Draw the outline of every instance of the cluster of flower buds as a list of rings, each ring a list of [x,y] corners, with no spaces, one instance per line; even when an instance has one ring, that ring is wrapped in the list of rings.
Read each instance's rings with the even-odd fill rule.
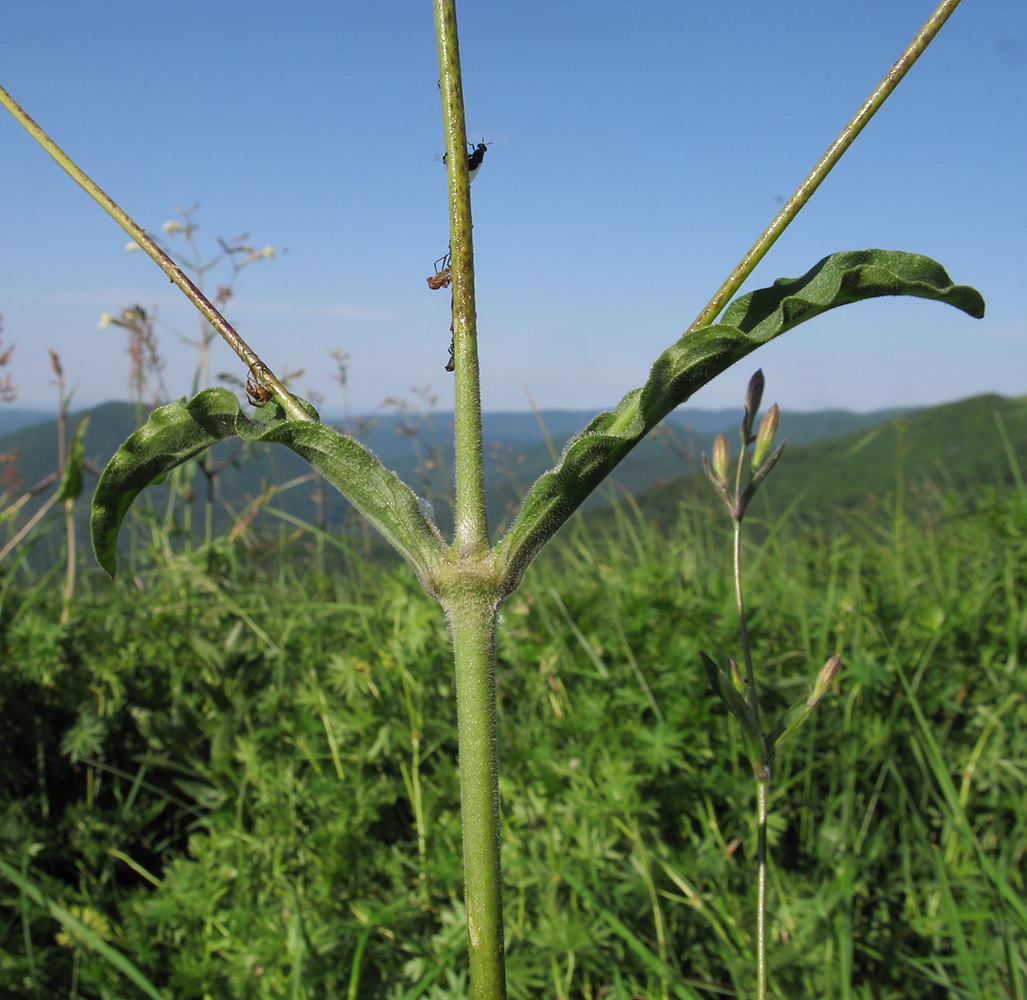
[[[751,379],[746,393],[744,414],[740,429],[742,446],[733,494],[729,481],[730,448],[727,437],[721,432],[713,444],[712,467],[704,452],[703,459],[705,473],[737,522],[741,520],[749,503],[760,485],[780,458],[785,446],[784,441],[768,456],[768,451],[776,433],[780,417],[779,407],[775,404],[766,412],[755,435],[752,430],[763,394],[764,380],[762,370],[758,370]],[[750,463],[750,479],[743,490],[741,482],[743,464],[749,446],[755,444]]]

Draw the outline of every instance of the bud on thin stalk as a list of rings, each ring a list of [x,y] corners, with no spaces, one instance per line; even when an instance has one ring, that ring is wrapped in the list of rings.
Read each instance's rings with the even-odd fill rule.
[[[729,446],[728,441],[725,435],[721,432],[715,440],[713,450],[713,469],[720,484],[725,488],[727,487],[728,478],[729,457]]]
[[[759,467],[767,450],[771,444],[776,433],[780,416],[779,406],[775,403],[766,413],[761,423],[757,437],[752,462],[753,471]]]
[[[751,432],[754,421],[760,405],[765,384],[765,380],[761,368],[752,377],[748,386],[744,403],[745,411],[741,428],[743,448],[752,442]]]
[[[841,666],[841,654],[835,654],[825,664],[818,675],[812,692],[807,700],[807,707],[813,707],[827,691],[834,680]]]
[[[738,663],[732,659],[728,659],[728,672],[732,685],[738,693],[744,697],[746,692],[746,683],[741,669]]]

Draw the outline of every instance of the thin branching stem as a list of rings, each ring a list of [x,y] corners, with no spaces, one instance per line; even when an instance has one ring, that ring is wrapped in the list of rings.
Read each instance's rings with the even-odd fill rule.
[[[736,601],[738,612],[741,642],[746,671],[746,679],[748,687],[747,698],[755,720],[759,726],[759,707],[746,619],[743,596],[741,562],[741,529],[742,517],[737,517],[734,522],[734,577]]]
[[[961,0],[943,0],[898,60],[824,154],[807,177],[743,258],[689,328],[688,332],[710,325],[830,172],[847,149],[882,105],[929,44]]]
[[[214,306],[176,264],[134,220],[72,161],[35,121],[0,86],[0,102],[86,193],[121,226],[143,251],[147,253],[194,305],[284,408],[291,418],[306,421],[313,419]]]
[[[767,992],[767,968],[766,955],[767,951],[766,930],[767,863],[767,808],[769,788],[769,773],[765,776],[757,779],[757,809],[758,829],[757,852],[758,876],[757,891],[757,1000],[766,1000]]]
[[[767,805],[771,772],[767,741],[761,726],[758,693],[755,678],[743,596],[741,554],[741,530],[747,504],[743,497],[742,479],[748,456],[748,446],[755,438],[751,437],[751,423],[759,404],[759,396],[762,392],[762,372],[757,372],[750,384],[746,402],[746,414],[742,427],[742,450],[737,463],[733,497],[727,497],[733,523],[733,565],[736,602],[747,686],[746,699],[751,718],[760,734],[760,760],[752,759],[757,788],[757,1000],[766,1000],[767,993],[766,940],[766,905],[768,860],[766,831]],[[756,399],[749,404],[757,381]]]

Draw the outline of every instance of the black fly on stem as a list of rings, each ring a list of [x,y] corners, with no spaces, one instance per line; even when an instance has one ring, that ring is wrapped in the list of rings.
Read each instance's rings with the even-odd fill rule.
[[[471,149],[467,156],[469,181],[473,181],[477,174],[480,168],[489,143],[485,143],[484,140],[475,145],[471,142],[467,142],[467,146]],[[442,154],[436,157],[446,164],[446,154]]]

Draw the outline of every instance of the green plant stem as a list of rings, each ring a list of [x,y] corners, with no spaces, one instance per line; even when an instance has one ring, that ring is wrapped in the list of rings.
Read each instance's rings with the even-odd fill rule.
[[[757,1000],[767,1000],[766,941],[767,842],[766,833],[767,805],[771,772],[771,758],[760,720],[759,702],[752,660],[743,596],[741,562],[741,527],[745,512],[741,502],[742,490],[742,475],[746,457],[746,442],[743,436],[743,449],[738,461],[732,517],[734,526],[733,561],[735,592],[742,648],[746,671],[747,701],[752,718],[761,735],[761,757],[758,767],[753,763],[757,789]]]
[[[758,879],[757,929],[757,1000],[765,1000],[767,995],[766,940],[767,851],[767,807],[770,781],[769,770],[764,778],[757,778],[758,829],[757,851]]]
[[[479,365],[477,347],[470,186],[467,164],[466,131],[456,19],[455,0],[434,0],[440,74],[440,85],[446,141],[449,192],[455,386],[456,497],[454,555],[476,554],[487,548],[488,539],[485,513]]]
[[[479,367],[476,338],[472,231],[465,120],[454,0],[434,0],[448,171],[455,378],[455,456],[456,474],[455,533],[438,592],[452,631],[456,672],[463,852],[469,953],[470,995],[474,1000],[506,1000],[502,896],[495,690],[495,632],[501,593],[489,551],[485,511]]]
[[[740,635],[746,671],[746,679],[748,687],[747,700],[757,726],[759,726],[759,706],[744,608],[741,566],[741,516],[734,519],[734,577],[736,601],[739,619]]]
[[[961,0],[943,0],[898,60],[824,154],[810,173],[767,228],[739,263],[689,328],[688,332],[710,325],[830,172],[852,142],[882,105],[929,44]]]
[[[495,690],[495,633],[498,614],[498,589],[493,584],[457,586],[442,599],[453,634],[456,673],[463,852],[469,952],[470,996],[474,1000],[506,1000],[500,845],[500,827]]]
[[[71,160],[31,117],[16,103],[6,90],[0,87],[0,102],[86,193],[120,225],[146,254],[151,257],[170,279],[187,297],[280,403],[292,419],[308,421],[313,419],[295,400],[285,387],[213,305],[174,262],[141,227]]]

